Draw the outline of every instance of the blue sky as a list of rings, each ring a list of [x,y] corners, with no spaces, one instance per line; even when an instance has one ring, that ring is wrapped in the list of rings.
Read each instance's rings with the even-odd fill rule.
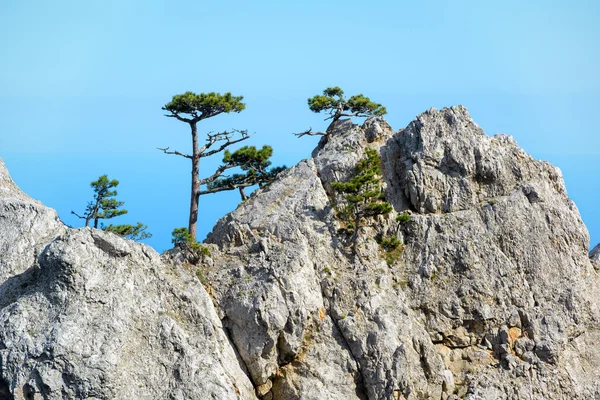
[[[201,123],[200,132],[243,127],[254,133],[249,145],[272,144],[275,164],[291,165],[309,156],[318,138],[295,139],[290,133],[312,128],[325,129],[322,117],[308,111],[305,100],[328,86],[339,85],[349,94],[363,93],[388,107],[388,120],[395,130],[406,126],[415,116],[429,108],[463,104],[488,134],[509,133],[533,157],[548,160],[562,169],[570,196],[574,199],[591,234],[593,244],[600,242],[600,177],[600,139],[595,118],[600,107],[600,2],[589,0],[573,2],[546,0],[489,2],[475,1],[281,1],[74,1],[11,0],[0,2],[0,153],[16,182],[31,196],[56,209],[67,224],[81,226],[69,211],[82,211],[92,195],[89,183],[103,173],[120,180],[119,195],[130,212],[112,223],[146,222],[154,237],[146,242],[160,251],[169,248],[172,228],[186,225],[189,202],[189,160],[160,153],[156,146],[188,151],[190,147],[189,127],[164,116],[160,108],[176,94],[189,90],[227,92],[244,96],[248,108],[240,114],[222,115]],[[202,197],[198,238],[202,239],[217,219],[237,206],[239,196],[234,192]],[[219,158],[202,164],[205,174],[216,166]]]

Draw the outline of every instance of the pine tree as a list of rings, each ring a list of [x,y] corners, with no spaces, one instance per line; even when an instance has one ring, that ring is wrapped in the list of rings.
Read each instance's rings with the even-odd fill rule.
[[[71,213],[84,220],[86,228],[92,220],[93,222],[93,227],[98,228],[99,219],[110,219],[127,213],[127,210],[119,209],[125,203],[114,198],[117,194],[117,190],[112,190],[119,185],[119,181],[114,179],[110,181],[106,175],[101,175],[98,180],[91,182],[90,185],[94,191],[94,200],[88,203],[86,211],[83,215],[79,215],[73,211]]]
[[[382,189],[380,174],[380,158],[376,151],[372,149],[367,149],[365,158],[358,162],[355,168],[355,175],[348,182],[336,182],[331,185],[334,190],[344,195],[345,204],[337,209],[338,218],[346,224],[345,230],[352,233],[353,250],[356,251],[357,241],[359,232],[362,227],[366,226],[367,219],[380,215],[388,215],[392,210],[391,204],[385,201],[385,195]]]
[[[187,261],[191,262],[193,264],[197,264],[202,258],[210,256],[210,252],[207,247],[203,246],[189,233],[188,229],[184,227],[176,228],[172,231],[172,243],[182,251]]]
[[[91,182],[91,186],[94,191],[94,197],[93,201],[89,202],[86,211],[82,216],[72,211],[71,213],[79,218],[84,219],[86,228],[93,220],[93,227],[97,229],[100,220],[111,219],[121,215],[128,214],[127,210],[121,208],[125,202],[116,200],[117,192],[115,188],[119,185],[119,181],[114,179],[110,181],[107,175],[102,175],[95,181]],[[149,238],[153,235],[146,231],[148,227],[139,222],[134,226],[126,224],[122,225],[115,225],[111,224],[107,226],[101,225],[102,230],[114,233],[122,237],[138,241]]]
[[[169,148],[158,148],[166,154],[174,154],[191,160],[192,167],[190,208],[188,229],[191,236],[195,239],[197,234],[198,204],[202,185],[208,184],[219,178],[226,169],[236,167],[230,163],[224,163],[213,175],[200,180],[200,159],[220,152],[234,144],[249,138],[247,131],[241,130],[224,131],[216,134],[207,134],[206,144],[199,146],[198,141],[197,123],[205,119],[213,117],[223,113],[240,112],[245,109],[242,96],[232,96],[230,92],[223,95],[213,92],[196,94],[189,91],[183,94],[173,96],[172,101],[161,108],[170,113],[165,116],[174,118],[189,125],[191,130],[192,142],[192,155],[174,151],[169,151]],[[233,139],[237,135],[238,139]]]
[[[310,110],[316,113],[325,112],[331,115],[325,119],[333,119],[326,132],[312,132],[312,127],[308,130],[294,135],[300,137],[306,135],[327,135],[332,127],[342,117],[364,117],[385,115],[387,111],[382,105],[372,101],[367,97],[361,94],[355,95],[347,99],[344,97],[344,93],[342,89],[337,87],[330,87],[324,90],[322,95],[316,95],[308,99],[308,103]]]

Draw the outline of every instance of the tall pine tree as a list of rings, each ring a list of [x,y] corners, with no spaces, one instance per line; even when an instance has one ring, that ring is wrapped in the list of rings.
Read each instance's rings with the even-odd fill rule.
[[[223,113],[240,112],[244,110],[243,96],[234,96],[229,93],[221,94],[212,92],[197,94],[189,91],[182,94],[173,96],[171,101],[161,108],[169,113],[165,115],[188,124],[190,128],[192,140],[192,153],[188,154],[177,151],[171,151],[167,148],[158,148],[166,154],[177,155],[191,160],[191,192],[188,230],[190,235],[195,239],[197,234],[198,208],[201,186],[210,183],[219,178],[226,169],[235,167],[235,165],[228,163],[223,164],[214,174],[204,179],[200,178],[200,159],[219,153],[234,144],[249,138],[247,131],[225,131],[214,134],[207,134],[206,144],[199,146],[197,125],[200,121],[211,118]]]

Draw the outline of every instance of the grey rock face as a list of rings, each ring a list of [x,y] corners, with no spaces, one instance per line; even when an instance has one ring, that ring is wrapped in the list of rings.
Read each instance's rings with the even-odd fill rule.
[[[590,259],[596,270],[600,270],[600,244],[598,244],[590,253]]]
[[[574,399],[600,399],[600,249],[588,253],[589,236],[574,203],[568,199],[560,171],[546,162],[533,160],[507,135],[486,136],[462,106],[424,112],[404,129],[395,133],[382,117],[370,118],[362,126],[339,120],[309,158],[288,170],[217,223],[206,242],[211,254],[193,267],[174,250],[160,258],[152,249],[94,229],[65,229],[54,212],[20,193],[0,163],[0,278],[0,398],[41,398],[302,399]],[[379,151],[382,164],[382,186],[394,212],[364,222],[355,251],[340,229],[335,206],[344,201],[331,184],[350,179],[368,147]],[[377,242],[395,236],[403,245],[386,252]]]
[[[22,273],[32,265],[45,245],[65,229],[63,225],[59,220],[55,211],[30,198],[19,189],[12,180],[2,160],[0,160],[0,217],[0,283],[15,275]]]
[[[368,119],[362,127],[341,120],[307,160],[286,172],[278,181],[256,195],[218,223],[207,241],[213,245],[213,266],[204,266],[217,306],[255,385],[261,385],[263,398],[396,399],[442,398],[499,399],[594,398],[600,396],[600,352],[598,348],[600,282],[587,254],[589,236],[572,201],[568,199],[560,171],[548,163],[532,159],[507,135],[486,136],[462,106],[439,111],[432,109],[416,118],[407,128],[394,133],[382,118]],[[357,254],[352,254],[339,229],[333,205],[340,200],[330,184],[349,179],[367,147],[380,150],[387,200],[395,207],[393,215],[373,221],[360,231]],[[392,255],[381,249],[373,238],[395,236],[404,243],[402,251]],[[396,214],[409,213],[409,223],[394,222]]]
[[[254,399],[254,389],[243,370],[215,312],[209,296],[192,273],[162,263],[157,253],[149,247],[119,238],[115,235],[92,229],[67,229],[57,220],[55,212],[30,199],[18,190],[0,164],[0,348],[0,399],[211,399]]]
[[[333,216],[326,193],[317,177],[314,161],[307,160],[285,172],[284,177],[271,185],[217,224],[208,240],[223,250],[222,254],[214,250],[214,267],[204,269],[209,277],[220,312],[237,348],[249,371],[255,385],[270,388],[265,395],[277,398],[360,398],[362,382],[357,365],[335,320],[328,311],[323,297],[322,278],[327,265],[335,266],[344,260],[332,245],[329,231]]]

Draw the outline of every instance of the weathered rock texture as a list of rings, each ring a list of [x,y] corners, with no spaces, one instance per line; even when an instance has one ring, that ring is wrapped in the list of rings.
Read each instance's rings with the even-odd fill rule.
[[[192,273],[162,264],[158,254],[149,247],[121,239],[112,234],[90,229],[68,229],[61,224],[55,212],[32,200],[17,189],[0,161],[0,362],[0,399],[254,399],[254,389],[243,370],[215,312],[209,296]]]
[[[193,268],[175,251],[164,255],[162,262],[150,248],[98,231],[65,229],[52,211],[22,195],[0,164],[0,245],[2,249],[0,299],[0,394],[17,398],[153,398],[370,399],[600,399],[600,249],[588,253],[589,236],[572,201],[568,199],[560,171],[546,162],[533,160],[507,135],[486,136],[463,107],[426,111],[404,129],[395,133],[382,118],[370,118],[362,126],[340,120],[307,160],[290,169],[218,222],[206,241],[212,255]],[[382,161],[382,184],[394,213],[371,220],[359,232],[356,253],[340,229],[334,205],[344,201],[332,188],[332,183],[350,179],[368,147],[379,151]],[[386,253],[374,239],[396,236],[404,246]],[[398,214],[409,214],[409,222],[395,222]]]
[[[265,388],[265,399],[445,399],[450,398],[501,399],[600,398],[600,321],[599,316],[600,280],[588,257],[589,236],[573,203],[567,197],[560,171],[546,162],[534,161],[507,135],[486,136],[462,106],[422,114],[405,129],[395,133],[382,118],[368,119],[362,127],[343,120],[318,146],[311,159],[302,162],[218,223],[206,241],[215,245],[213,266],[205,269],[218,309],[255,384]],[[349,179],[368,146],[381,153],[387,198],[396,211],[387,218],[380,217],[360,233],[358,254],[352,254],[339,229],[332,204],[340,200],[330,184]],[[395,235],[405,244],[401,254],[386,254],[373,238]],[[395,215],[410,212],[410,223],[395,223]]]
[[[600,270],[600,244],[598,244],[590,253],[590,258],[596,270]]]

